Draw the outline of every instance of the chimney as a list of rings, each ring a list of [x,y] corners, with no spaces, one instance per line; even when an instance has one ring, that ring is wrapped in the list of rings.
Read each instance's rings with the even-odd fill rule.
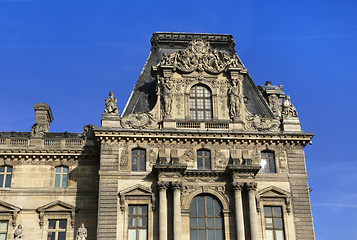
[[[51,123],[53,120],[52,112],[50,107],[48,104],[44,103],[39,103],[34,105],[34,109],[36,114],[36,118],[35,123],[32,127],[31,132],[31,136],[38,137],[42,137],[45,132],[49,132]]]

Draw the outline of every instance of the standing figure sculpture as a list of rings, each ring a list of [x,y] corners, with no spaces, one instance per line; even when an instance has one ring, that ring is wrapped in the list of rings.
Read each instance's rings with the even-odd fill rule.
[[[112,90],[109,94],[109,96],[105,101],[105,113],[114,114],[119,114],[119,110],[117,106],[117,98],[114,97],[114,93]]]
[[[283,102],[283,116],[286,117],[297,117],[298,115],[298,114],[295,107],[291,102],[290,97],[291,96],[287,95]]]
[[[169,79],[165,79],[162,84],[162,90],[163,100],[164,110],[165,116],[171,116],[172,107],[173,95],[172,90],[173,92],[173,87],[172,83],[170,83]]]
[[[14,233],[14,238],[15,240],[24,239],[24,232],[22,228],[22,225],[18,225],[18,226]]]
[[[229,90],[229,109],[230,117],[233,119],[240,116],[240,106],[241,102],[240,85],[239,80],[233,80],[232,83],[232,85]]]
[[[77,235],[76,240],[86,240],[87,238],[87,230],[84,225],[83,222],[80,227],[79,227],[77,231]]]

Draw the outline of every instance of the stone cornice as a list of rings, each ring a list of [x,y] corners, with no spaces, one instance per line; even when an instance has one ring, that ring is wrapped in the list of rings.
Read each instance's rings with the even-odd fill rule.
[[[98,142],[127,142],[131,141],[136,142],[168,142],[166,143],[174,142],[178,143],[179,142],[185,143],[196,142],[234,144],[284,144],[306,146],[311,140],[314,135],[313,133],[301,132],[303,133],[279,132],[275,133],[271,132],[245,132],[223,131],[207,131],[171,130],[155,129],[149,130],[113,129],[109,130],[103,129],[93,131]]]

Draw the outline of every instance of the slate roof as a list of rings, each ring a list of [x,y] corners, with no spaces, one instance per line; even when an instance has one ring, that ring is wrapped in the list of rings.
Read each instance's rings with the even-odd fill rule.
[[[156,103],[157,98],[155,90],[156,86],[155,78],[151,76],[151,68],[159,63],[164,53],[170,54],[186,48],[193,39],[201,39],[209,42],[211,47],[230,56],[236,55],[235,46],[235,42],[232,35],[228,34],[217,34],[195,33],[177,33],[157,32],[152,35],[151,42],[152,48],[149,56],[140,75],[134,88],[123,112],[122,116],[126,116],[130,114],[144,111],[146,112],[152,110]],[[243,82],[243,89],[244,95],[247,99],[246,104],[247,109],[251,112],[257,114],[270,117],[274,117],[273,114],[266,101],[249,75],[247,75]],[[240,59],[238,58],[240,62],[244,66]]]

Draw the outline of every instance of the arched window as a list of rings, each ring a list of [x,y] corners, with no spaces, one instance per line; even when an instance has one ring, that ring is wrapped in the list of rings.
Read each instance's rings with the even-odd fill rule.
[[[0,188],[10,188],[11,184],[12,174],[13,168],[9,166],[1,166],[0,169]]]
[[[194,120],[201,120],[203,121],[212,120],[212,97],[210,89],[202,85],[196,85],[191,88],[190,93],[189,103],[190,109],[190,118]]]
[[[267,151],[262,151],[261,154],[261,160],[262,172],[265,173],[276,173],[275,160],[275,156],[273,152]]]
[[[210,151],[208,150],[202,149],[197,151],[197,168],[200,169],[211,169],[211,158]]]
[[[132,171],[146,171],[146,151],[142,149],[133,149],[132,152],[132,166],[131,164]]]
[[[55,180],[55,188],[67,188],[68,186],[68,174],[69,170],[68,167],[67,167],[59,166],[61,167],[56,167]]]
[[[223,224],[222,209],[221,205],[216,198],[209,195],[200,195],[195,197],[191,205],[190,210],[190,240],[223,240]]]

